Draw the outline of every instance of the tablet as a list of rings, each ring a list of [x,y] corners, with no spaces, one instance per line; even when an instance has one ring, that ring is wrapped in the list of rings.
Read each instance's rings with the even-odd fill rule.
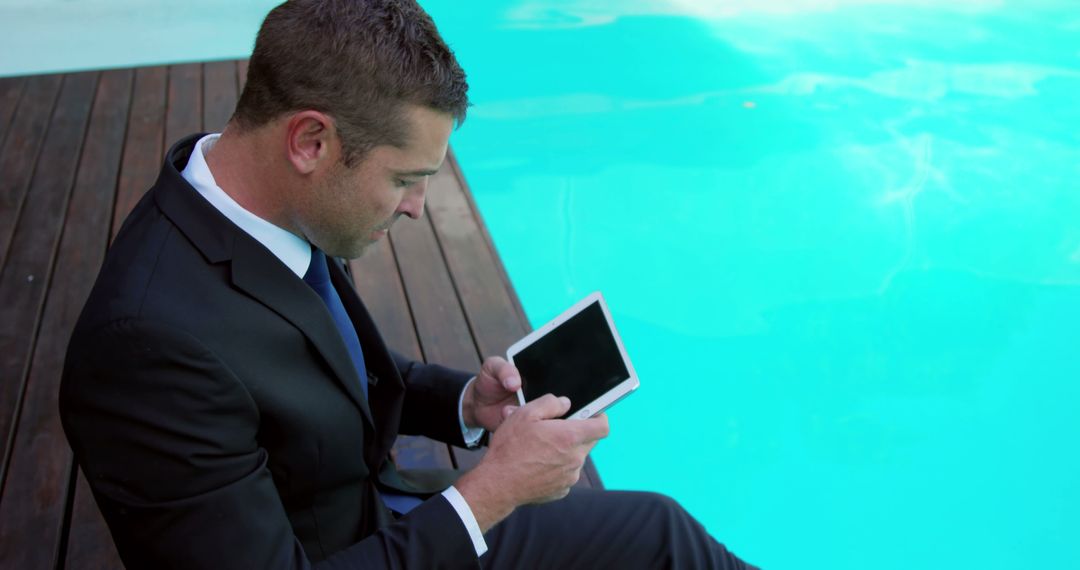
[[[523,386],[518,392],[518,399],[522,405],[547,393],[569,397],[572,407],[564,418],[573,419],[588,418],[600,413],[635,390],[640,385],[621,339],[616,330],[607,306],[601,293],[594,292],[554,319],[511,346],[507,353],[508,360],[518,368]]]

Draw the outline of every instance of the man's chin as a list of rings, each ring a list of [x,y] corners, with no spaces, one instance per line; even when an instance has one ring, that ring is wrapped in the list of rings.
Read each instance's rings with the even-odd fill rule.
[[[361,242],[358,241],[346,244],[341,244],[331,250],[329,249],[324,249],[324,253],[329,257],[349,259],[356,259],[362,256],[365,251],[374,241],[369,240]]]
[[[385,238],[390,233],[388,229],[372,230],[365,238],[339,243],[332,251],[328,250],[324,250],[327,256],[350,259],[355,259],[361,257],[368,247]]]

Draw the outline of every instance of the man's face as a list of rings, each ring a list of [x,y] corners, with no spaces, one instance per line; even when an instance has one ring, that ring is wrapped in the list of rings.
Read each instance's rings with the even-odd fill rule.
[[[350,258],[359,257],[365,247],[385,236],[396,219],[403,214],[418,220],[423,214],[428,178],[439,169],[445,157],[453,121],[451,116],[421,106],[409,106],[405,113],[409,134],[405,147],[379,146],[372,149],[355,165],[347,168],[339,157],[314,184],[305,200],[304,233],[309,240],[329,255]]]

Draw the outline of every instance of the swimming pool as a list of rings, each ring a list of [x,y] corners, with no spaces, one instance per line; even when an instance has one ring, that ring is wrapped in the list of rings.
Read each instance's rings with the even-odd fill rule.
[[[613,433],[593,454],[607,487],[660,490],[677,497],[738,554],[768,568],[945,568],[1080,567],[1075,537],[1080,535],[1080,462],[1072,450],[1080,433],[1076,324],[1080,321],[1080,96],[1080,16],[1067,1],[1018,2],[889,0],[728,2],[583,0],[476,4],[428,0],[427,6],[469,72],[475,108],[452,142],[502,257],[533,323],[540,324],[595,288],[605,292],[642,380],[641,391],[611,410]],[[243,55],[269,1],[230,4],[207,19],[199,1],[169,15],[152,3],[34,3],[63,34],[55,61],[83,57],[91,67]],[[108,44],[107,27],[118,18],[140,18],[162,29],[138,48]],[[21,36],[46,47],[19,52],[18,65],[49,65],[48,33]],[[80,15],[81,27],[41,7],[50,4]],[[1,11],[30,4],[0,0]],[[79,40],[88,28],[104,40]]]

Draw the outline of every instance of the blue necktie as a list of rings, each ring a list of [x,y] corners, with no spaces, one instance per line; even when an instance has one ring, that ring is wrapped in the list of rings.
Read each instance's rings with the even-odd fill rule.
[[[313,246],[310,266],[302,279],[320,296],[326,306],[343,340],[359,376],[363,395],[368,401],[368,388],[366,368],[360,343],[357,334],[340,298],[330,280],[326,256],[321,250]],[[383,493],[382,497],[385,504],[394,511],[404,514],[422,503],[421,499],[411,496]]]

